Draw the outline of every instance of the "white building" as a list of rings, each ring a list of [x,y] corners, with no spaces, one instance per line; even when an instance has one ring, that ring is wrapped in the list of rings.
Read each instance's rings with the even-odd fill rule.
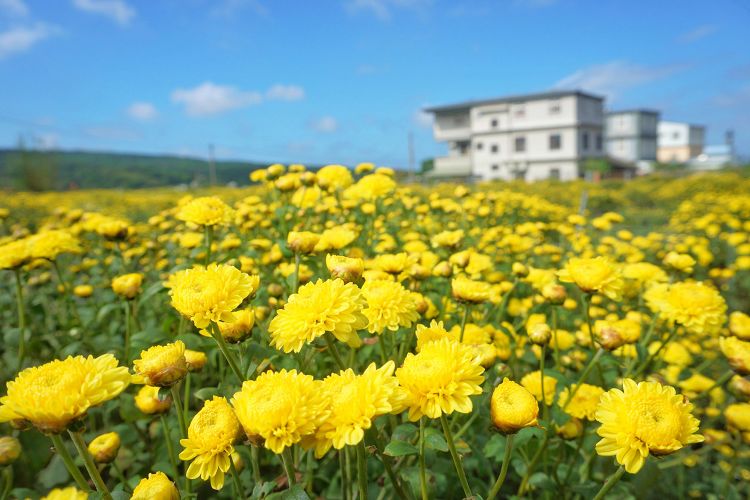
[[[657,158],[659,162],[666,163],[685,163],[702,154],[705,141],[705,127],[691,124],[667,121],[660,121],[658,128],[658,145]]]
[[[435,140],[448,143],[448,156],[435,158],[433,170],[427,175],[436,176],[471,176],[483,179],[524,179],[528,181],[547,179],[571,180],[582,177],[584,160],[604,157],[603,130],[603,98],[579,91],[554,91],[543,93],[496,98],[428,108],[427,112],[433,113],[435,117],[433,128]]]
[[[638,167],[641,172],[650,172],[657,159],[657,141],[659,121],[659,111],[643,109],[635,109],[610,112],[606,115],[605,133],[606,137],[606,153],[612,158],[632,163]]]

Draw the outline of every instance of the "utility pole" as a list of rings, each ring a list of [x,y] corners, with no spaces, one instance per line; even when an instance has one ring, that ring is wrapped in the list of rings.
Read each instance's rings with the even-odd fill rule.
[[[208,148],[208,156],[209,178],[209,182],[211,186],[216,185],[217,181],[216,174],[216,170],[214,158],[214,145],[209,143]]]

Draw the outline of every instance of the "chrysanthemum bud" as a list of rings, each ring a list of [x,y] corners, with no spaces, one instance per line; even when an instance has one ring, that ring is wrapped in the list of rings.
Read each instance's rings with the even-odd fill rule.
[[[229,343],[236,344],[248,338],[252,334],[252,330],[255,324],[255,311],[252,309],[242,309],[233,313],[235,318],[234,322],[218,322],[217,324],[223,338]]]
[[[284,289],[282,285],[278,283],[272,283],[267,286],[267,289],[269,296],[274,297],[279,297],[283,295],[284,293]]]
[[[143,275],[139,273],[131,273],[115,277],[112,281],[111,285],[114,292],[118,295],[129,300],[135,298],[140,293],[143,280]]]
[[[292,231],[288,233],[287,242],[289,249],[298,254],[308,254],[313,253],[315,247],[318,243],[320,239],[320,235],[306,231]]]
[[[354,282],[360,279],[364,270],[364,261],[359,258],[353,258],[337,255],[328,254],[326,257],[326,266],[331,275],[332,278],[338,278],[345,282],[345,283]]]
[[[452,294],[455,299],[462,302],[479,303],[489,300],[491,289],[490,285],[485,282],[472,280],[465,277],[460,277],[452,280],[451,284]]]
[[[569,440],[575,439],[580,436],[583,431],[583,425],[580,419],[574,418],[570,418],[566,423],[561,426],[556,426],[556,433],[564,439]]]
[[[148,474],[148,477],[141,480],[135,488],[130,500],[179,500],[180,496],[175,484],[162,472]]]
[[[308,187],[314,185],[316,182],[316,175],[312,172],[307,171],[300,174],[300,182],[301,182],[303,186],[307,186]]]
[[[517,277],[522,278],[528,276],[529,272],[527,266],[519,262],[514,262],[511,268],[512,274]]]
[[[721,351],[725,356],[731,368],[737,373],[744,376],[750,374],[750,342],[746,342],[734,337],[722,337],[719,341]]]
[[[161,387],[169,387],[175,384],[184,378],[188,371],[185,355],[185,346],[183,342],[179,341],[165,345],[157,345],[141,352],[141,357],[133,362],[134,369],[137,375],[142,376],[146,384]]]
[[[452,272],[452,267],[448,261],[441,261],[434,267],[433,272],[434,276],[447,277],[451,276]]]
[[[551,283],[544,286],[542,290],[542,295],[550,304],[557,305],[562,305],[565,301],[567,297],[567,293],[565,288],[561,285],[555,283]]]
[[[112,462],[116,457],[121,444],[120,436],[115,432],[111,432],[100,435],[95,438],[89,443],[88,448],[89,453],[93,456],[95,462],[104,464]]]
[[[548,344],[550,340],[552,335],[551,328],[545,323],[537,323],[532,325],[528,333],[529,340],[534,344],[538,345],[543,346]]]
[[[513,434],[525,427],[538,426],[537,418],[539,409],[537,400],[526,388],[506,378],[494,390],[490,401],[491,421],[495,427],[505,434]]]
[[[159,388],[154,386],[144,385],[139,391],[134,398],[136,407],[145,414],[149,415],[165,413],[170,409],[172,402],[172,398],[168,395],[162,399],[159,398]]]
[[[626,343],[624,338],[622,337],[617,329],[608,325],[599,329],[595,334],[596,340],[601,346],[603,348],[610,351],[617,349]]]
[[[738,375],[734,375],[730,381],[729,386],[731,390],[735,393],[743,396],[746,398],[750,398],[750,380],[744,377]]]
[[[186,349],[184,354],[189,372],[193,372],[200,371],[205,365],[207,361],[207,355],[203,352]]]
[[[74,287],[73,292],[77,297],[84,298],[90,297],[93,293],[93,286],[86,284],[84,285],[78,285]]]
[[[8,465],[16,461],[21,452],[21,446],[19,441],[15,437],[9,436],[0,437],[0,466]]]

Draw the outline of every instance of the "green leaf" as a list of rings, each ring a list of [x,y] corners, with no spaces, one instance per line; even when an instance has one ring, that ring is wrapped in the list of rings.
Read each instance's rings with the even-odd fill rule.
[[[418,449],[410,443],[402,441],[393,440],[385,447],[384,454],[388,456],[395,457],[410,455],[414,454],[418,454]]]
[[[49,489],[64,482],[68,481],[69,475],[64,462],[59,455],[54,455],[48,466],[38,474],[38,481],[45,489]]]
[[[207,387],[197,390],[192,394],[198,399],[205,401],[209,399],[220,392],[218,387]]]
[[[146,303],[154,296],[165,288],[162,282],[158,281],[159,282],[154,283],[143,291],[138,301],[138,306],[140,307]]]
[[[284,491],[272,494],[265,497],[268,500],[310,500],[309,497],[301,485],[295,485],[290,488]]]
[[[484,457],[493,458],[498,461],[504,456],[506,444],[507,439],[499,434],[494,434],[486,444],[483,448]]]
[[[417,437],[418,430],[416,426],[412,424],[407,423],[397,426],[392,435],[392,439],[396,441],[411,441]]]
[[[448,445],[445,439],[442,434],[435,429],[429,428],[425,430],[425,446],[429,448],[444,452],[446,452],[449,450]]]

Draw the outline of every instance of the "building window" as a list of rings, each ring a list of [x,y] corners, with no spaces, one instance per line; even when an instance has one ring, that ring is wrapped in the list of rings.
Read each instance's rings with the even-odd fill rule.
[[[597,151],[601,151],[603,146],[603,141],[602,134],[600,133],[596,135],[596,149]]]
[[[491,122],[491,126],[492,128],[496,128],[498,125],[498,120],[496,119],[492,119]]]
[[[552,101],[552,102],[549,109],[549,113],[553,115],[555,114],[559,114],[561,110],[560,103],[557,101]]]
[[[491,153],[497,153],[499,149],[499,148],[497,144],[492,144],[491,147]]]
[[[499,169],[499,165],[495,164],[492,164],[491,166],[491,170],[494,171],[498,171]]]
[[[561,135],[559,134],[551,134],[549,137],[549,149],[552,150],[559,150],[561,147]]]
[[[674,132],[672,133],[672,137],[674,140],[678,140],[680,136],[679,132]]]
[[[584,131],[583,133],[582,131],[582,149],[586,152],[589,148],[589,136],[588,132]]]
[[[477,142],[476,145],[476,149],[478,150],[482,150],[483,146],[482,142]]]
[[[525,137],[516,137],[514,142],[515,146],[515,151],[518,152],[525,152],[526,148],[526,142]]]
[[[554,167],[550,169],[549,174],[549,179],[554,180],[560,180],[560,168],[556,167]]]
[[[514,173],[514,179],[519,180],[524,180],[525,178],[525,171],[520,169],[521,168],[516,167],[516,169]]]

